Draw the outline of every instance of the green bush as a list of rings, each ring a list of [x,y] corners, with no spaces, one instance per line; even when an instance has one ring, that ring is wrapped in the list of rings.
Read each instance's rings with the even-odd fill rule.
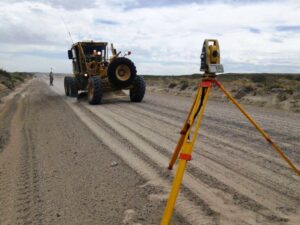
[[[10,77],[10,73],[9,73],[6,71],[2,69],[0,69],[0,76],[9,77]]]
[[[173,82],[169,84],[168,87],[169,88],[171,89],[177,86],[177,84]]]
[[[300,85],[299,85],[297,86],[296,86],[294,90],[296,91],[294,92],[300,92]]]
[[[2,75],[6,77],[9,77],[10,76],[10,72],[9,74],[6,70],[0,69],[0,75]]]
[[[271,90],[275,88],[282,88],[282,86],[281,85],[276,83],[271,83],[273,84],[269,84],[267,87],[267,90]]]
[[[266,76],[264,75],[251,75],[251,81],[256,82],[254,83],[259,83],[266,82]]]
[[[18,80],[22,82],[24,81],[24,77],[21,75],[17,75],[13,74],[12,78],[16,80]]]
[[[9,80],[4,80],[0,82],[5,86],[10,89],[13,89],[14,87],[14,83]]]
[[[187,81],[184,80],[180,82],[181,84],[180,90],[186,90],[184,89],[188,88],[189,85]]]

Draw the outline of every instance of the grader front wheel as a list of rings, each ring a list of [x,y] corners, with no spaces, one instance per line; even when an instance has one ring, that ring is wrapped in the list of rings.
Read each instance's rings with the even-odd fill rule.
[[[145,82],[143,78],[144,77],[138,76],[137,75],[133,82],[133,86],[130,90],[130,98],[132,102],[141,102],[143,100],[145,93]]]
[[[66,96],[70,96],[70,79],[72,79],[72,77],[68,76],[66,77],[64,77],[64,86],[65,94]]]
[[[69,81],[69,93],[70,97],[77,97],[78,95],[78,86],[76,77],[71,77]]]

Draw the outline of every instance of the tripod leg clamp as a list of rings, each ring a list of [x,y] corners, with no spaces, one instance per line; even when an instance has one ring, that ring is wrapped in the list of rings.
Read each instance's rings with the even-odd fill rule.
[[[192,158],[191,154],[181,153],[179,157],[179,158],[183,160],[190,161]]]

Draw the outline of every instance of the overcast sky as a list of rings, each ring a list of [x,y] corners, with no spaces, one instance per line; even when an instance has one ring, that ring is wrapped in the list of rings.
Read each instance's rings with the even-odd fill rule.
[[[75,42],[83,40],[93,40],[113,42],[119,51],[132,50],[131,59],[135,62],[139,74],[189,74],[198,72],[202,45],[205,38],[216,38],[220,41],[222,62],[227,72],[300,72],[300,0],[210,0],[81,0],[66,1],[61,0],[0,0],[0,68],[12,71],[48,71],[51,66],[55,72],[71,72],[71,63],[67,58],[67,51],[71,44],[63,20],[67,24]]]

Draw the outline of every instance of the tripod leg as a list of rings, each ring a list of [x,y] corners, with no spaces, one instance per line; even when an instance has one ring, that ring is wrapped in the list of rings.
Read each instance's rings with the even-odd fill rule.
[[[161,223],[161,225],[169,225],[173,212],[176,201],[179,191],[180,187],[183,177],[187,162],[187,160],[180,159],[174,180],[173,181],[171,192],[170,192],[166,208],[165,209]],[[186,145],[182,148],[187,147],[187,145],[191,146],[189,145],[191,144],[185,144]]]
[[[199,102],[200,99],[202,94],[202,86],[201,88],[199,84],[199,87],[193,103],[183,127],[180,133],[180,138],[177,144],[171,159],[169,163],[168,169],[172,170],[173,166],[175,163],[178,157],[180,151],[184,142],[186,135],[190,134],[189,133],[189,131],[192,126],[191,122],[193,121],[193,115],[195,114],[197,105],[196,103]]]
[[[215,81],[215,82],[217,85],[224,93],[227,97],[242,113],[252,124],[262,135],[271,145],[278,153],[289,165],[294,172],[299,176],[300,176],[300,172],[299,171],[296,167],[290,160],[282,151],[271,139],[267,133],[257,124],[254,120],[243,108],[230,94],[219,81]]]
[[[161,223],[161,225],[169,225],[179,191],[182,181],[187,162],[187,161],[191,160],[191,154],[193,150],[193,146],[195,142],[197,135],[203,116],[204,109],[206,105],[211,88],[211,84],[210,83],[208,88],[202,86],[202,95],[204,95],[204,98],[199,98],[199,105],[198,103],[194,104],[200,106],[200,112],[195,106],[196,110],[194,111],[193,109],[194,115],[192,112],[193,119],[195,119],[195,114],[197,117],[197,113],[199,113],[197,120],[196,125],[194,132],[192,141],[188,140],[188,138],[186,135],[184,142],[183,141],[182,151],[179,157],[180,160],[179,163],[176,174],[174,178],[171,191],[168,200],[163,216]]]

